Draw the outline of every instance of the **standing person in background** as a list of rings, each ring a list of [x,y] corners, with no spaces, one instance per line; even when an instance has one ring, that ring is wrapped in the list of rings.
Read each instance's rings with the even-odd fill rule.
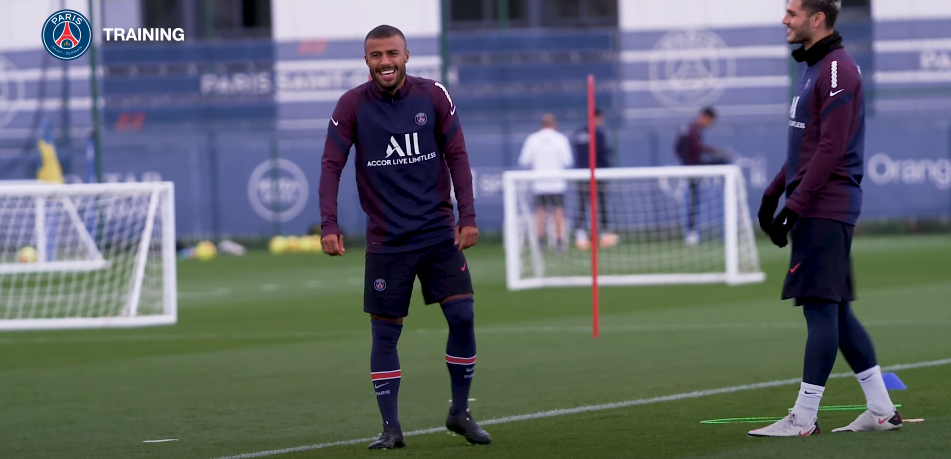
[[[713,125],[716,119],[716,113],[712,107],[707,107],[702,109],[690,124],[682,129],[678,136],[675,149],[681,164],[685,166],[692,166],[708,164],[724,164],[721,151],[704,143],[702,139],[702,132]],[[688,198],[688,219],[685,239],[686,245],[697,245],[700,239],[696,224],[700,196],[699,191],[700,179],[692,178],[688,180],[689,193]]]
[[[567,136],[557,131],[554,114],[545,114],[542,118],[542,127],[526,139],[519,158],[519,166],[539,171],[563,170],[571,167],[573,162],[571,146]],[[566,221],[564,213],[564,194],[567,189],[567,181],[563,179],[543,179],[533,182],[533,189],[535,196],[536,218],[536,229],[538,240],[542,242],[547,232],[547,214],[550,210],[554,221],[556,251],[563,252]]]
[[[37,163],[37,180],[44,182],[61,184],[65,183],[63,169],[57,149],[53,140],[53,132],[52,123],[45,118],[42,122],[42,135],[37,141],[37,150],[38,154]]]
[[[52,123],[45,118],[42,122],[42,136],[37,141],[38,156],[37,161],[37,180],[42,182],[60,184],[65,184],[63,166],[53,138],[53,130]],[[55,259],[57,237],[61,212],[56,211],[57,206],[54,201],[47,201],[45,205],[46,221],[45,219],[46,243],[45,250],[39,253],[45,254],[43,261],[51,261]]]
[[[579,183],[577,194],[578,202],[578,210],[575,216],[574,226],[576,233],[575,244],[578,249],[584,250],[590,247],[591,242],[586,229],[585,218],[590,197],[590,188],[588,180]],[[601,247],[610,247],[616,245],[618,241],[618,235],[607,230],[608,222],[606,204],[606,181],[600,180],[596,182],[597,203],[600,229],[602,232]],[[596,168],[605,168],[612,167],[610,163],[611,152],[603,126],[605,121],[601,108],[595,108]],[[574,148],[574,167],[580,169],[589,169],[589,130],[587,124],[578,129],[572,136],[572,141]]]

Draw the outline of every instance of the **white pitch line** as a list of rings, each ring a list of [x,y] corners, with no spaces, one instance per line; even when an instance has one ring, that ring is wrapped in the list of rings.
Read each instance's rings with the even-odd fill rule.
[[[796,384],[801,383],[801,378],[791,378],[760,383],[726,387],[715,389],[696,391],[620,402],[546,411],[479,421],[479,425],[491,425],[598,411],[689,399],[706,397],[716,395]],[[358,444],[376,440],[377,436],[364,438],[316,444],[215,458],[216,459],[251,459],[311,450],[323,449],[331,447]],[[951,358],[945,359],[882,367],[882,371],[892,371],[939,366],[951,364]],[[439,427],[406,432],[403,436],[414,436],[447,431],[444,427]],[[846,372],[831,374],[830,378],[839,378],[854,377],[854,373]]]
[[[347,337],[349,336],[362,337],[368,332],[361,330],[346,331],[253,332],[231,333],[164,334],[164,333],[111,336],[91,336],[87,335],[62,337],[0,337],[0,346],[4,345],[37,343],[42,344],[72,343],[122,342],[209,340],[266,339],[295,338]],[[603,325],[600,330],[606,333],[668,332],[675,331],[800,329],[803,323],[760,323],[662,324],[628,325]],[[477,335],[549,334],[566,333],[590,334],[591,328],[587,324],[576,326],[542,326],[477,328]],[[930,326],[943,327],[951,325],[951,321],[941,320],[919,321],[863,322],[864,326],[871,328],[886,328],[910,326]],[[443,336],[449,331],[445,328],[415,329],[413,332],[422,336],[434,335]]]
[[[177,294],[180,299],[185,299],[189,300],[194,299],[201,299],[224,296],[228,296],[231,292],[231,288],[217,288],[210,291],[200,292],[193,292],[179,291]]]

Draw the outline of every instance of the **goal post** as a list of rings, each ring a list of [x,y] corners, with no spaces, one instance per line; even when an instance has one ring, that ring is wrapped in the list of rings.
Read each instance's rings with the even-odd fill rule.
[[[519,170],[503,172],[504,239],[507,287],[511,290],[552,287],[591,286],[595,277],[601,286],[719,283],[740,284],[765,281],[765,275],[760,268],[743,173],[736,165],[708,165],[594,169],[597,184],[598,218],[584,214],[581,202],[592,198],[588,183],[591,171],[587,169],[544,171]],[[534,182],[560,180],[567,182],[567,191],[564,195],[562,234],[556,234],[551,209],[539,205],[533,187]],[[588,239],[594,234],[586,228],[593,219],[598,227],[597,241]],[[599,250],[597,265],[592,264],[591,250]]]
[[[177,320],[177,302],[174,187],[172,182],[85,184],[60,184],[18,181],[0,183],[0,330],[130,327],[174,324]]]

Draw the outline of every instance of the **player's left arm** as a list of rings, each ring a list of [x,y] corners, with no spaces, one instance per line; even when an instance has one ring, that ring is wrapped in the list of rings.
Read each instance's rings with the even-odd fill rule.
[[[448,165],[458,206],[459,216],[456,235],[457,239],[456,243],[463,250],[474,245],[478,238],[474,206],[473,180],[463,133],[455,104],[443,83],[435,82],[431,89],[437,116],[436,136],[438,145],[441,149]]]
[[[758,219],[760,226],[765,233],[769,234],[772,222],[781,197],[785,189],[786,163],[784,163],[780,170],[764,191],[758,213]]]
[[[860,75],[854,65],[834,60],[821,70],[816,84],[816,88],[819,105],[819,126],[820,136],[817,149],[807,166],[803,178],[789,198],[785,206],[799,215],[813,204],[818,192],[829,179],[846,154],[849,133],[853,120],[856,106],[862,96]]]

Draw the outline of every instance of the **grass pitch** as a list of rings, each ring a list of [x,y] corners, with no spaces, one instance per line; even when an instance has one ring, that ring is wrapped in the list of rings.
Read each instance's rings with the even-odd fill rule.
[[[362,311],[362,253],[352,247],[344,257],[252,254],[241,258],[219,258],[211,262],[183,261],[179,264],[180,318],[176,326],[144,329],[0,333],[0,458],[218,458],[238,455],[295,459],[333,457],[515,457],[779,458],[783,457],[946,458],[951,450],[951,360],[951,332],[951,236],[910,236],[857,239],[853,249],[859,296],[854,309],[873,337],[882,366],[939,361],[931,366],[896,370],[909,389],[891,392],[904,417],[926,419],[894,433],[832,434],[831,429],[849,423],[859,412],[820,412],[821,436],[797,439],[752,439],[744,434],[758,424],[706,425],[699,421],[716,418],[784,415],[796,399],[806,331],[800,310],[778,299],[789,251],[761,244],[760,255],[767,283],[735,287],[715,285],[602,289],[602,336],[591,338],[589,289],[556,289],[510,292],[505,289],[503,254],[495,244],[484,244],[467,252],[476,290],[478,362],[470,403],[476,419],[500,421],[487,427],[495,443],[475,448],[440,429],[449,407],[449,382],[444,360],[446,329],[439,307],[423,307],[418,291],[401,339],[401,420],[405,431],[436,428],[435,432],[408,436],[406,450],[367,452],[365,441],[329,446],[325,444],[374,437],[381,426],[369,376],[369,319]],[[854,377],[831,379],[822,404],[862,404],[865,399]],[[841,356],[834,372],[849,372]],[[161,444],[143,440],[178,439]],[[757,389],[749,384],[773,382]]]

